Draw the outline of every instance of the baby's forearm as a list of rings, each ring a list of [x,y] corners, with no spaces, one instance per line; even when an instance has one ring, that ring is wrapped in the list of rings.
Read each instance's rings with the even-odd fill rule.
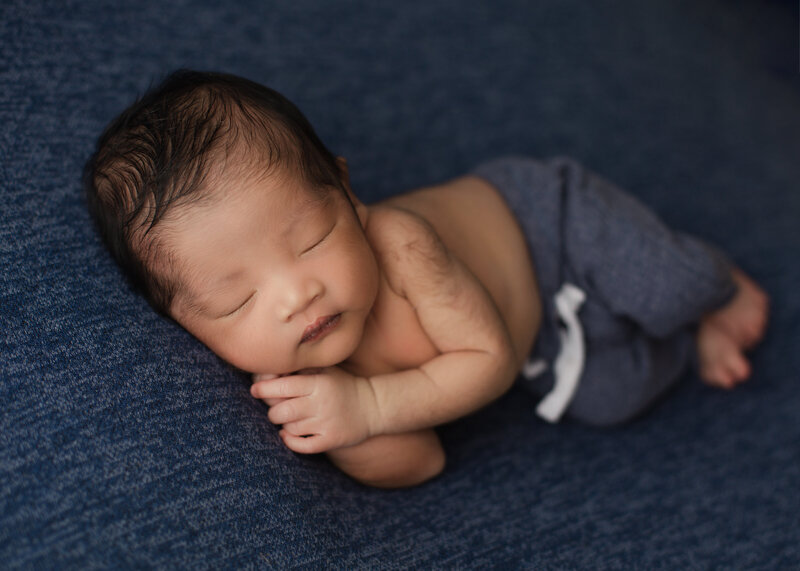
[[[505,393],[510,387],[516,375],[515,360],[509,347],[499,346],[492,351],[461,351],[445,353],[416,368],[395,373],[373,376],[368,379],[374,398],[374,414],[370,421],[374,434],[397,434],[436,426],[456,419],[477,410]]]
[[[270,404],[269,420],[277,425],[282,425],[280,436],[288,447],[299,453],[316,453],[351,447],[373,437],[409,433],[437,426],[472,412],[503,394],[513,381],[515,374],[513,352],[509,345],[500,341],[487,344],[487,349],[445,352],[415,369],[369,377],[355,376],[336,366],[283,377],[268,376],[253,383],[250,394]]]

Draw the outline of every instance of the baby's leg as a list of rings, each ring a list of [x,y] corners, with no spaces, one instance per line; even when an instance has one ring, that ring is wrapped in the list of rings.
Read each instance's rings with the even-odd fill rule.
[[[767,319],[767,296],[751,279],[735,268],[719,250],[692,236],[669,229],[655,214],[633,197],[569,159],[556,159],[552,161],[564,179],[565,241],[568,256],[581,279],[590,287],[590,296],[599,296],[612,315],[630,319],[652,337],[665,339],[687,326],[698,325],[697,344],[701,377],[709,384],[729,388],[749,377],[751,368],[743,352],[762,340]]]
[[[750,365],[743,351],[753,347],[762,339],[766,328],[768,313],[768,298],[764,291],[740,270],[736,269],[732,273],[738,289],[732,300],[721,308],[709,314],[702,319],[697,334],[697,346],[699,358],[699,373],[702,379],[709,384],[723,388],[732,388],[750,377]]]
[[[581,314],[585,331],[587,352],[585,366],[576,395],[567,412],[570,417],[589,424],[603,426],[618,424],[632,419],[648,410],[681,376],[696,354],[701,378],[709,384],[724,388],[732,388],[750,376],[750,366],[743,352],[763,338],[767,321],[768,301],[766,294],[749,278],[739,270],[733,270],[733,277],[737,285],[736,295],[725,305],[702,318],[696,332],[690,327],[685,327],[669,337],[654,338],[635,325],[605,313],[603,307],[590,298],[584,306]]]
[[[630,339],[613,343],[588,342],[585,368],[575,397],[567,411],[568,417],[595,426],[610,426],[626,422],[639,416],[652,407],[680,378],[692,358],[694,340],[691,332],[688,328],[667,339],[656,339],[648,337],[640,331],[633,333]]]
[[[588,171],[570,159],[557,159],[552,162],[559,170],[564,181],[565,246],[567,255],[581,281],[585,282],[594,295],[599,297],[612,314],[632,320],[653,337],[666,338],[686,326],[696,324],[708,312],[716,309],[732,297],[736,289],[731,276],[731,265],[722,253],[697,238],[670,229],[646,206],[608,181]]]

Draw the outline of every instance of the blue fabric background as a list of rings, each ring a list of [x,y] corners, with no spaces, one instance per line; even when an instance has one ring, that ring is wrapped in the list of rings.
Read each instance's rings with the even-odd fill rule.
[[[0,564],[13,568],[478,568],[783,568],[800,566],[800,223],[800,102],[796,1],[647,2],[625,1],[534,3],[524,0],[395,2],[298,0],[284,2],[5,0],[0,6]],[[280,90],[303,108],[328,146],[349,159],[354,189],[368,200],[458,174],[484,159],[504,154],[571,155],[641,197],[672,225],[717,243],[770,290],[774,315],[765,343],[753,356],[753,381],[730,394],[705,388],[691,372],[669,400],[643,419],[612,431],[543,423],[533,415],[534,400],[516,388],[495,405],[440,430],[450,459],[444,476],[417,489],[387,492],[363,488],[341,475],[322,458],[296,456],[283,448],[261,405],[249,397],[247,381],[131,293],[92,229],[79,186],[82,166],[103,126],[148,85],[179,66],[239,73]]]

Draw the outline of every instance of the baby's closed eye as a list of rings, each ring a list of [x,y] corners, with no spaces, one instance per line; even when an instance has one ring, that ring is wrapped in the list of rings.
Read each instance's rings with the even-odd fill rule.
[[[309,242],[309,244],[306,248],[301,251],[301,255],[308,253],[312,251],[318,247],[327,240],[332,233],[337,223],[335,223],[329,227],[321,233],[316,234]]]
[[[238,314],[245,309],[256,296],[256,292],[254,291],[244,299],[236,303],[231,305],[232,309],[226,310],[221,313],[218,317],[221,318],[225,318],[232,317]]]

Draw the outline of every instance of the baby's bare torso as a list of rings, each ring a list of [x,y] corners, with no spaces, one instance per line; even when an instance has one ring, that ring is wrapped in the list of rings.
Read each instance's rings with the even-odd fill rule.
[[[528,355],[539,328],[541,316],[541,304],[535,276],[523,235],[512,213],[496,190],[481,178],[466,176],[437,186],[425,188],[393,197],[371,207],[375,215],[392,215],[387,209],[398,209],[418,215],[429,223],[445,245],[471,272],[483,286],[506,326],[520,367]],[[344,366],[356,374],[371,375],[396,371],[419,366],[437,355],[438,351],[425,333],[410,303],[392,291],[388,284],[382,282],[371,319],[365,327],[364,339],[356,352]]]

